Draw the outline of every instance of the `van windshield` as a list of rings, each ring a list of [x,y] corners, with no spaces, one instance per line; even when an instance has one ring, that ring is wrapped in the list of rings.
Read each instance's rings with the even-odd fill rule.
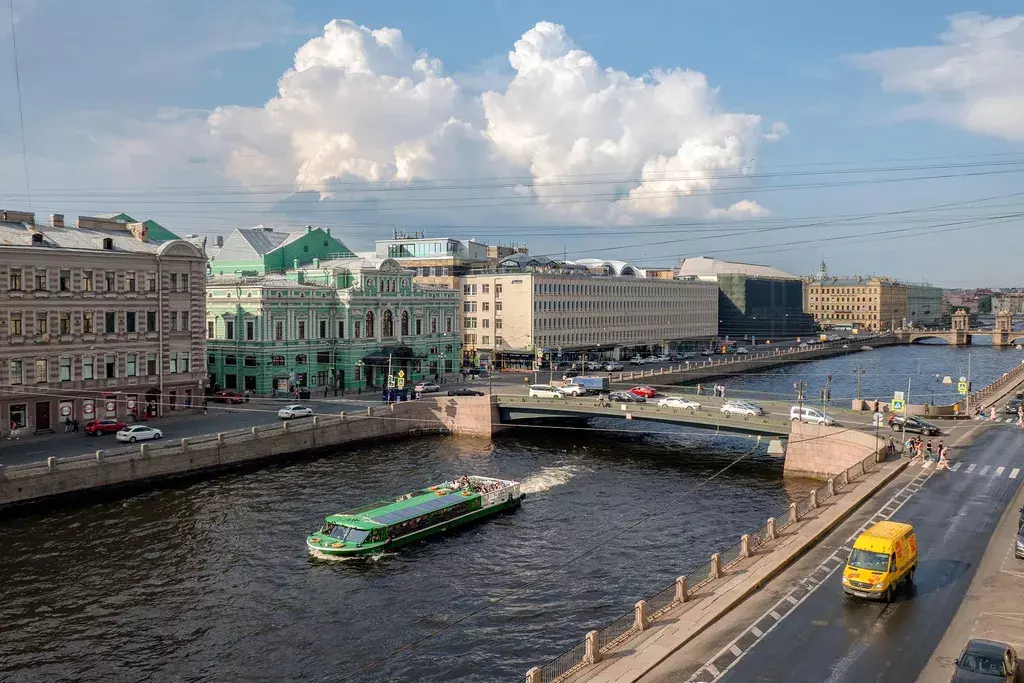
[[[890,557],[886,554],[859,549],[854,549],[851,553],[848,560],[848,565],[860,569],[877,572],[887,572]]]

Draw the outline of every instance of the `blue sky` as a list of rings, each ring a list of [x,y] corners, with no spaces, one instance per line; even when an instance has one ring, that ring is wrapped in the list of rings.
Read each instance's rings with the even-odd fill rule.
[[[534,252],[623,257],[656,264],[705,253],[809,272],[824,258],[835,273],[877,273],[952,285],[1021,285],[1014,247],[1021,246],[1018,192],[1024,123],[1024,28],[1005,25],[1022,9],[1010,2],[714,3],[511,2],[353,3],[269,0],[94,2],[15,0],[32,206],[38,213],[118,211],[150,216],[181,232],[214,233],[257,223],[287,226],[311,221],[338,227],[357,250],[399,226],[491,241],[528,241]],[[9,101],[0,114],[3,204],[15,209],[27,205],[8,27],[0,29],[0,84]],[[331,47],[360,34],[357,26],[401,30],[400,55],[369,55],[364,63],[375,80],[405,76],[422,87],[395,101],[351,78],[357,56]],[[655,70],[684,69],[704,74],[707,86],[690,82],[634,95],[595,81],[606,67],[636,79]],[[595,91],[565,95],[548,67],[574,46],[600,66],[588,79]],[[710,164],[721,177],[712,187],[643,185],[642,168],[672,179]],[[540,59],[531,79],[511,67],[508,54],[525,34],[546,41],[526,60]],[[299,48],[316,53],[319,66],[287,80]],[[470,188],[477,178],[525,178],[521,187]],[[444,63],[426,77],[412,65],[423,54]],[[556,178],[556,199],[522,197]],[[525,130],[546,140],[523,150],[516,138]],[[336,18],[356,24],[326,37],[323,27]],[[294,99],[269,106],[284,81]],[[338,195],[324,189],[354,182],[359,192]],[[573,130],[573,95],[580,95],[579,134]],[[881,183],[882,177],[957,176]],[[541,21],[564,27],[563,33],[533,30]],[[574,184],[593,176],[609,181],[606,185]],[[950,18],[970,12],[980,15],[957,24]],[[610,194],[608,203],[594,197],[595,186]],[[901,174],[877,170],[900,165],[910,167]],[[615,106],[594,114],[610,94]],[[849,215],[907,213],[850,220]],[[602,137],[615,148],[608,154],[596,141]],[[852,175],[857,163],[873,171]]]

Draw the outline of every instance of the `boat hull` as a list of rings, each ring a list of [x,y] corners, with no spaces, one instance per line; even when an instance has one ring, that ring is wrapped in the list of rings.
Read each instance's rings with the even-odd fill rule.
[[[366,546],[337,548],[323,547],[319,544],[312,544],[307,538],[307,547],[309,551],[336,558],[349,557],[366,557],[390,551],[433,536],[448,532],[456,528],[471,524],[496,514],[517,509],[521,506],[525,493],[517,497],[511,497],[507,500],[490,506],[473,511],[461,516],[398,538],[379,543]]]

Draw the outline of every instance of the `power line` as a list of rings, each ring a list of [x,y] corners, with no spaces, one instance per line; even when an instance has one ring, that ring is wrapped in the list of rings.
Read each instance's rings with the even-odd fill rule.
[[[12,48],[16,87],[19,120],[25,181],[28,205],[31,211],[33,205],[27,151],[23,110],[22,94],[20,80],[20,69],[16,36],[16,25],[13,0],[9,0]]]

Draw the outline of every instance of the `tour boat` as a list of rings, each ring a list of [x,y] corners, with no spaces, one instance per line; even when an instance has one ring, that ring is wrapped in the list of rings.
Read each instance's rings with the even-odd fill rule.
[[[525,497],[520,482],[479,476],[465,476],[390,499],[326,517],[324,525],[305,539],[310,553],[338,557],[357,557],[379,554],[503,511],[518,508]]]

